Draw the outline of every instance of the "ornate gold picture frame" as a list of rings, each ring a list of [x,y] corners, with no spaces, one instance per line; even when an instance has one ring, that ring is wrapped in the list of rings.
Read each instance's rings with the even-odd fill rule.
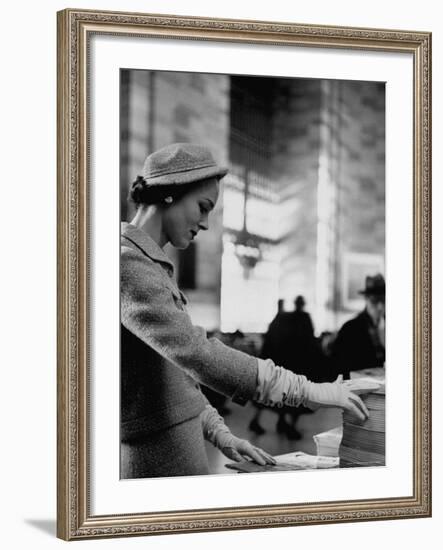
[[[148,535],[376,520],[427,517],[431,515],[431,193],[431,33],[423,32],[320,26],[270,22],[225,20],[188,17],[67,9],[58,13],[58,163],[57,167],[58,215],[58,471],[58,536],[66,540],[136,535]],[[95,68],[91,63],[91,41],[95,36],[124,37],[128,40],[158,40],[171,39],[220,44],[242,44],[280,48],[314,48],[320,51],[343,50],[361,54],[379,52],[380,56],[400,53],[410,56],[412,65],[413,127],[411,149],[412,183],[412,233],[403,235],[412,259],[410,266],[413,293],[405,299],[412,305],[411,360],[410,382],[412,389],[412,443],[410,477],[411,492],[391,497],[323,500],[315,502],[276,502],[264,495],[264,501],[245,506],[228,506],[170,509],[155,508],[155,494],[150,511],[96,513],[92,506],[90,441],[92,436],[91,390],[91,325],[95,322],[91,310],[90,262],[92,225],[90,148],[96,146],[91,140],[91,117],[90,90]]]

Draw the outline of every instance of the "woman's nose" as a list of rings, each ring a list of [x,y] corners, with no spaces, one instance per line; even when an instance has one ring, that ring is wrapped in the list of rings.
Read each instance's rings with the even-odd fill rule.
[[[204,216],[206,217],[202,218],[199,224],[199,228],[202,230],[208,230],[209,226],[208,216]]]

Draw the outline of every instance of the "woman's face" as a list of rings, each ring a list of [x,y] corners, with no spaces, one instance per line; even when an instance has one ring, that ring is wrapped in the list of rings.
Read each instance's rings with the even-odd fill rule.
[[[179,249],[186,249],[201,229],[206,231],[209,227],[208,216],[215,206],[219,193],[219,181],[215,178],[211,178],[165,208],[163,216],[163,232],[166,238],[166,242],[170,242],[175,247]]]

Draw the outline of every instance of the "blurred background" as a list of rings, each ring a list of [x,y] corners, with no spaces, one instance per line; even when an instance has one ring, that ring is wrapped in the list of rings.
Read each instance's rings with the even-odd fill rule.
[[[364,308],[364,298],[357,292],[364,288],[365,276],[385,272],[385,84],[377,82],[301,79],[135,70],[121,70],[120,103],[121,152],[120,157],[121,219],[129,221],[134,212],[127,200],[129,186],[139,173],[147,154],[172,142],[193,142],[208,145],[218,161],[229,167],[229,174],[224,178],[218,203],[210,218],[210,231],[204,232],[184,252],[170,248],[166,251],[174,262],[179,286],[189,299],[189,312],[194,322],[229,345],[258,356],[262,354],[265,333],[278,312],[294,311],[297,296],[312,325],[312,341],[294,351],[295,363],[303,363],[303,368],[293,369],[318,381],[335,379],[336,371],[329,360],[336,333],[342,324]],[[311,434],[328,428],[334,420],[331,415],[320,411],[297,420],[297,430],[276,430],[274,411],[266,410],[259,414],[262,431],[250,429],[257,412],[251,404],[241,409],[208,391],[208,396],[237,435],[253,439],[273,453],[297,449],[313,452]],[[214,469],[221,468],[214,454]]]

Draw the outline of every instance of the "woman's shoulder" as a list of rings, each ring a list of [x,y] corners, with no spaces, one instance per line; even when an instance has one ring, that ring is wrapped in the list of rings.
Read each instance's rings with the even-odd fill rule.
[[[153,269],[156,270],[156,262],[136,246],[130,242],[124,243],[122,241],[120,248],[121,271],[138,269],[147,270]]]
[[[139,250],[130,246],[121,246],[120,277],[120,288],[122,293],[131,295],[146,296],[150,296],[154,293],[160,293],[166,286],[166,274],[158,264]]]
[[[135,254],[139,256],[146,256],[140,248],[136,246],[133,242],[123,236],[121,236],[120,245],[120,252],[121,256],[131,256]]]

